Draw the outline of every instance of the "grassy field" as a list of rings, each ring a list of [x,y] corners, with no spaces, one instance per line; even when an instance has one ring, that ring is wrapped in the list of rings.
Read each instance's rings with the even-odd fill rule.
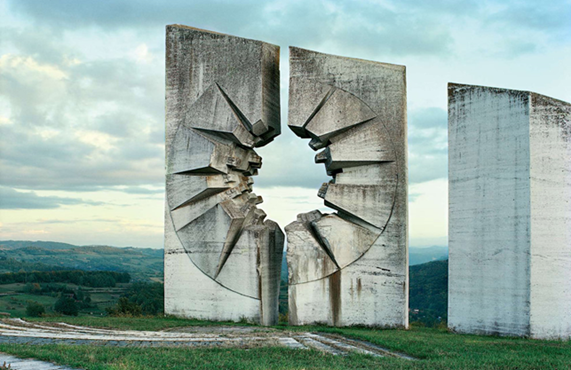
[[[276,329],[337,333],[352,338],[366,340],[379,345],[414,356],[420,360],[415,361],[387,358],[377,358],[356,354],[343,357],[338,357],[314,351],[293,350],[284,348],[228,349],[130,348],[50,345],[46,346],[0,345],[0,351],[20,356],[37,358],[86,369],[368,369],[372,368],[387,369],[571,369],[571,343],[559,341],[542,341],[517,338],[502,338],[452,334],[443,329],[415,328],[408,330],[376,330],[356,328],[298,327],[280,326]],[[179,326],[198,325],[220,325],[218,323],[170,318],[150,318],[146,319],[77,317],[41,319],[37,321],[63,321],[75,324],[111,328],[143,330],[157,330]]]
[[[29,301],[40,303],[45,307],[47,314],[54,314],[53,308],[57,298],[57,293],[53,294],[30,294],[25,291],[26,284],[20,283],[12,284],[0,284],[0,312],[10,313],[12,317],[21,317],[26,316],[26,307]],[[80,287],[84,292],[89,294],[91,298],[91,303],[96,307],[79,310],[81,315],[95,315],[99,316],[105,314],[105,308],[114,306],[129,284],[123,284],[119,283],[115,288],[98,288]],[[77,290],[79,287],[73,284],[66,283],[59,285],[64,285],[73,290]]]

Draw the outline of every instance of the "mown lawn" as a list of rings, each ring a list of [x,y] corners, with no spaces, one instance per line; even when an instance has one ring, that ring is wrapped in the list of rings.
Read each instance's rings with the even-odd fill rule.
[[[418,362],[391,358],[376,358],[357,354],[344,357],[337,357],[310,350],[305,351],[282,348],[228,349],[140,348],[128,348],[54,345],[46,346],[0,345],[0,351],[24,357],[32,357],[86,369],[369,369],[373,368],[384,369],[571,369],[571,342],[533,340],[517,338],[503,338],[453,334],[441,329],[415,328],[408,330],[376,330],[359,328],[293,327],[281,326],[277,329],[330,332],[364,340],[417,357]],[[154,330],[171,327],[193,325],[217,325],[221,323],[165,318],[133,319],[128,318],[57,318],[41,319],[47,321],[63,321],[74,324],[123,329]]]

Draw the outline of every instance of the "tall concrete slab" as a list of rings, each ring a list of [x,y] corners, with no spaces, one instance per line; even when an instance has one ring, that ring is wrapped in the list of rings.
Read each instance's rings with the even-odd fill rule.
[[[166,28],[166,161],[167,165],[165,219],[165,313],[178,316],[216,320],[248,320],[266,325],[277,324],[278,300],[284,235],[276,223],[265,219],[265,213],[256,206],[263,200],[252,192],[252,178],[261,166],[261,159],[252,148],[268,144],[280,133],[279,92],[279,47],[270,44],[172,24]]]
[[[571,104],[530,92],[466,85],[448,84],[449,112],[449,327],[457,332],[522,336],[546,339],[551,338],[569,338],[571,334]]]
[[[298,137],[311,139],[308,145],[315,150],[322,150],[315,156],[316,163],[324,163],[327,173],[334,178],[320,188],[318,195],[337,213],[324,215],[317,211],[300,214],[297,220],[286,227],[288,243],[287,257],[289,272],[289,320],[292,325],[323,323],[337,326],[360,325],[392,327],[408,327],[408,270],[406,86],[405,67],[318,53],[313,51],[290,47],[289,127]]]

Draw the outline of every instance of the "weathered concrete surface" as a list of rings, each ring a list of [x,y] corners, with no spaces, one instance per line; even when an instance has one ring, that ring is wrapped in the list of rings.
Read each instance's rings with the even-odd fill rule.
[[[166,159],[167,164],[165,222],[165,313],[181,316],[218,320],[239,320],[244,318],[267,325],[277,324],[280,273],[284,237],[277,223],[265,220],[266,214],[255,206],[263,200],[251,192],[254,177],[263,162],[252,148],[267,144],[280,133],[279,104],[279,47],[269,44],[177,25],[167,26],[166,85]]]
[[[324,215],[317,211],[298,215],[298,220],[286,227],[288,241],[289,295],[289,324],[298,325],[320,323],[339,326],[352,325],[364,325],[394,327],[408,327],[408,285],[406,87],[405,67],[329,55],[297,48],[290,48],[290,71],[289,126],[299,137],[312,139],[309,144],[314,150],[325,148],[316,155],[316,163],[324,163],[327,171],[334,178],[331,182],[323,185],[318,195],[324,199],[326,205],[337,210],[336,214]]]
[[[460,332],[525,336],[537,338],[570,338],[571,328],[571,104],[529,92],[465,85],[449,84],[449,301],[449,327]]]

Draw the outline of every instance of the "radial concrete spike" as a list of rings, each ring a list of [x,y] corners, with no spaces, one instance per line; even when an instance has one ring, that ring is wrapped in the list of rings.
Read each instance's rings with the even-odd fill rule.
[[[341,268],[339,264],[336,259],[331,247],[329,244],[328,240],[324,238],[317,228],[315,221],[314,221],[305,227],[310,231],[314,238],[329,257],[336,267],[339,269]]]
[[[171,215],[175,230],[178,231],[201,215],[221,202],[238,197],[249,190],[246,184],[240,184],[239,186],[231,188],[223,192],[217,194],[213,196],[196,201],[175,209],[171,211]]]
[[[297,218],[297,222],[307,224],[313,221],[320,219],[324,215],[318,210],[314,210],[309,212],[305,213],[298,214],[296,220]]]
[[[308,123],[322,107],[336,89],[333,86],[306,79],[293,76],[290,78],[289,107],[289,119],[288,126],[298,137],[306,138],[310,137],[305,128]]]
[[[253,193],[250,193],[247,195],[248,197],[247,203],[253,206],[263,203],[263,199],[262,196],[259,196]]]
[[[256,136],[252,131],[252,124],[244,115],[232,100],[222,88],[218,83],[216,83],[216,87],[217,87],[219,91],[225,99],[229,106],[231,108],[235,115],[246,129],[255,136]]]
[[[254,150],[250,149],[247,149],[234,145],[232,149],[232,152],[227,159],[227,166],[237,171],[246,172],[250,173],[255,169],[259,169],[262,165],[262,161],[261,157],[256,154]]]
[[[259,290],[260,281],[257,266],[258,253],[256,235],[249,231],[250,227],[245,227],[242,231],[232,251],[228,256],[223,267],[217,276],[216,281],[228,288],[254,298],[261,299]]]
[[[326,183],[322,183],[322,185],[318,191],[317,195],[319,196],[317,197],[324,199],[326,195],[327,191],[328,188],[331,183],[332,182],[328,182]]]
[[[166,184],[167,190],[167,199],[170,210],[173,210],[189,203],[197,201],[217,194],[230,188],[228,181],[226,181],[226,175],[194,176],[175,174],[167,175],[167,180]]]
[[[212,278],[215,278],[218,265],[229,233],[233,235],[233,231],[241,226],[239,221],[243,221],[244,214],[237,213],[241,218],[236,216],[236,214],[228,213],[228,209],[224,208],[221,204],[217,204],[211,209],[203,214],[181,229],[177,233],[187,253],[191,253],[193,263],[204,273]]]
[[[331,253],[335,256],[335,260],[339,267],[343,268],[355,261],[371,248],[376,239],[381,233],[380,229],[374,232],[345,220],[334,214],[328,214],[313,223],[314,228],[319,237],[326,241]]]
[[[329,174],[335,173],[342,169],[375,163],[395,161],[396,158],[393,145],[390,140],[390,136],[384,125],[376,119],[358,126],[330,139],[331,143],[325,150],[317,154],[315,158],[316,163],[325,163],[326,169]]]
[[[265,325],[270,325],[277,321],[278,309],[278,301],[280,276],[283,253],[284,235],[276,224],[269,220],[261,224],[245,225],[238,240],[216,280],[220,283],[229,288],[260,299],[263,306],[261,313],[261,322]]]
[[[167,174],[181,173],[192,174],[214,174],[227,173],[226,159],[231,152],[231,147],[223,144],[218,143],[200,134],[196,131],[181,125],[174,139],[172,148],[168,158],[167,167]]]
[[[308,258],[318,257],[319,261],[317,262],[323,268],[317,272],[306,271],[302,272],[304,268],[308,267],[307,265],[299,267],[296,263],[292,264],[293,272],[296,277],[293,281],[297,283],[314,280],[328,275],[340,268],[329,245],[316,230],[315,225],[322,217],[322,213],[316,210],[311,212],[303,214],[299,214],[296,221],[285,227],[288,234],[288,261],[290,257],[297,261],[302,259],[304,253],[309,253]],[[301,242],[304,237],[309,238],[305,243]],[[317,246],[320,250],[314,250]],[[293,283],[291,279],[289,283]]]
[[[225,240],[224,245],[220,254],[219,260],[214,277],[216,279],[234,248],[238,240],[247,221],[252,222],[250,221],[254,218],[255,208],[250,208],[246,214],[242,213],[240,209],[231,199],[220,204],[225,211],[230,215],[232,219]]]
[[[353,215],[377,228],[384,229],[391,216],[395,199],[398,178],[396,177],[385,179],[386,183],[378,185],[334,184],[330,183],[326,190],[324,198],[326,207],[327,206],[342,212],[346,212]]]
[[[323,105],[315,114],[304,127],[316,144],[310,145],[314,148],[327,145],[329,140],[334,136],[342,133],[355,126],[368,121],[376,117],[376,113],[371,110],[367,105],[354,95],[346,91],[339,89],[335,89],[330,97],[325,101]]]
[[[297,218],[297,222],[303,225],[322,249],[328,256],[336,267],[339,268],[339,266],[331,249],[329,245],[327,240],[325,240],[317,230],[315,226],[317,221],[324,216],[317,210],[311,212],[304,214],[299,214]]]
[[[289,275],[289,284],[299,284],[320,279],[333,273],[338,270],[337,266],[304,224],[296,221],[290,224],[285,228],[288,240],[287,256]]]
[[[184,124],[185,126],[193,128],[213,134],[247,147],[253,147],[256,141],[256,137],[249,131],[246,123],[242,121],[243,115],[234,110],[235,105],[232,104],[215,82],[205,90],[203,94],[199,97],[189,109]]]

